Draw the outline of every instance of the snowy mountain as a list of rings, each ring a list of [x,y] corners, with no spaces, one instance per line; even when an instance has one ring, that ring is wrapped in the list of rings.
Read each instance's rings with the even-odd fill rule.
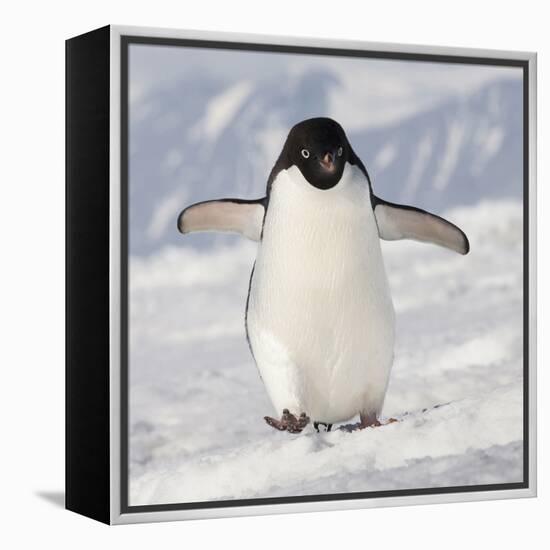
[[[437,211],[441,211],[452,206],[474,204],[483,199],[521,196],[522,166],[522,139],[521,82],[501,81],[487,86],[465,99],[451,101],[400,123],[383,129],[350,136],[355,147],[370,171],[376,192],[386,199],[413,204]]]
[[[130,253],[146,256],[165,244],[182,244],[175,227],[177,212],[192,202],[226,196],[252,198],[264,195],[267,177],[290,127],[300,120],[314,116],[329,116],[341,83],[337,74],[329,70],[318,69],[297,73],[289,72],[282,85],[280,76],[252,81],[246,80],[227,81],[206,72],[199,78],[181,80],[131,103],[130,118]],[[484,198],[518,197],[520,193],[522,137],[521,81],[501,80],[492,82],[465,97],[449,100],[393,124],[375,128],[357,128],[349,133],[350,141],[370,172],[376,193],[388,200],[410,203],[438,212],[453,206],[473,204]],[[201,235],[193,238],[193,245],[200,247],[231,242],[229,236]]]

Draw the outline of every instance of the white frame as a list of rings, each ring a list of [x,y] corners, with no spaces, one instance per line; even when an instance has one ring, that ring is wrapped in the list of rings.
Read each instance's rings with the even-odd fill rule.
[[[119,524],[304,512],[457,502],[535,497],[537,484],[536,475],[536,302],[536,69],[537,53],[525,52],[381,43],[243,34],[126,26],[111,26],[110,73],[110,336],[110,444],[111,448],[110,471],[111,503],[110,515],[112,524]],[[373,51],[477,57],[528,61],[529,82],[529,243],[529,381],[529,487],[524,489],[481,491],[410,496],[395,496],[295,503],[233,506],[183,510],[121,513],[120,495],[121,491],[120,465],[121,447],[120,418],[120,285],[121,281],[120,248],[121,236],[120,213],[121,209],[120,196],[120,141],[121,137],[120,70],[121,39],[124,35],[181,39],[205,40],[276,45],[368,50]]]

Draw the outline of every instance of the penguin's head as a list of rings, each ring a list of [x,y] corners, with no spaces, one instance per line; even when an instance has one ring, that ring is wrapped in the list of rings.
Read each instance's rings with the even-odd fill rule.
[[[298,123],[290,131],[285,146],[288,165],[296,165],[309,184],[321,190],[328,190],[337,185],[341,178],[346,162],[350,156],[351,149],[343,128],[335,121],[329,118],[312,118]]]

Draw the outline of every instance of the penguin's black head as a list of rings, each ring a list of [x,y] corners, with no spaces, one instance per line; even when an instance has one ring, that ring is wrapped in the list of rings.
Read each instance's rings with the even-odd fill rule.
[[[288,164],[297,166],[306,180],[313,186],[322,190],[327,190],[335,186],[340,180],[346,162],[352,153],[348,140],[342,127],[336,122],[329,118],[312,118],[296,124],[290,131],[285,146]]]

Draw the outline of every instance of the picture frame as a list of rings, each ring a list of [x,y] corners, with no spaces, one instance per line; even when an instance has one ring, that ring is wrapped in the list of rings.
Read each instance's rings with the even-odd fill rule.
[[[536,53],[283,37],[136,27],[108,26],[68,40],[66,44],[66,418],[66,508],[108,524],[114,524],[390,506],[529,497],[536,494]],[[521,319],[516,318],[521,349],[521,371],[514,374],[521,383],[521,446],[521,478],[502,482],[396,487],[351,491],[313,489],[302,494],[274,494],[251,490],[250,495],[179,501],[169,498],[161,503],[148,496],[136,504],[132,501],[130,467],[132,451],[131,396],[130,365],[132,349],[129,282],[131,246],[141,238],[130,223],[132,178],[139,167],[132,165],[131,133],[137,119],[130,106],[133,90],[130,76],[131,54],[139,46],[171,50],[200,50],[208,53],[215,66],[217,55],[250,53],[275,54],[283,65],[287,56],[317,57],[350,62],[362,60],[484,68],[512,68],[517,71],[521,102],[515,112],[521,133],[513,151],[521,160],[519,167],[522,181],[515,191],[521,217],[510,223],[521,233],[521,251],[513,255],[520,268]],[[450,130],[457,144],[464,129]],[[396,152],[390,152],[379,157],[381,166]],[[177,239],[174,218],[169,240]],[[183,83],[193,73],[183,71],[179,76]],[[411,468],[412,460],[405,461],[403,468]],[[140,429],[149,430],[150,426],[142,422]],[[223,92],[223,80],[216,91]],[[145,67],[155,62],[145,59]],[[140,494],[153,494],[149,488]],[[143,387],[152,386],[148,378]],[[240,325],[243,342],[245,329]],[[503,140],[494,134],[492,140]]]

